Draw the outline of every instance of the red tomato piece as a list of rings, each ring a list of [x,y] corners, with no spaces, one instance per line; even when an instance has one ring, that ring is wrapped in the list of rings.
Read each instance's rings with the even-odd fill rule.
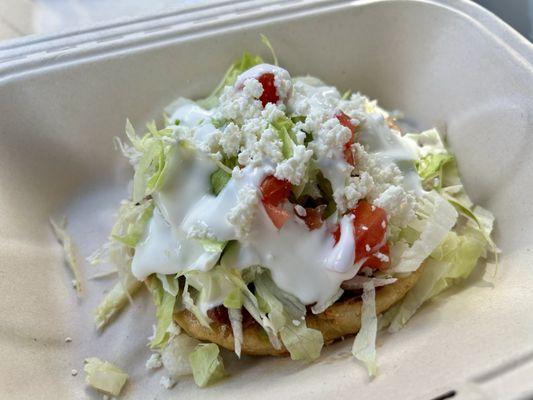
[[[378,207],[372,205],[364,199],[357,204],[357,206],[350,211],[355,215],[355,219],[354,223],[356,242],[356,260],[366,257],[376,251],[376,246],[382,245],[386,232],[387,220],[385,211]]]
[[[275,85],[275,77],[273,73],[265,73],[259,76],[258,80],[263,87],[263,92],[259,99],[262,103],[263,107],[268,103],[278,103],[279,97],[277,93],[277,89]]]
[[[377,251],[390,258],[388,243],[383,244],[386,233],[387,221],[386,214],[384,210],[371,204],[364,199],[358,203],[356,207],[349,211],[355,215],[354,223],[355,241],[355,260],[356,262],[366,257],[368,257],[362,267],[369,267],[375,269],[386,269],[391,261],[384,262],[382,257],[376,257]],[[340,224],[332,234],[336,244],[340,238]]]
[[[386,270],[390,264],[390,252],[388,244],[384,244],[379,250],[371,255],[365,262],[362,267],[368,267],[373,269]],[[379,257],[376,254],[378,252],[383,255]]]
[[[280,206],[275,206],[269,203],[262,202],[267,214],[271,220],[278,230],[282,228],[284,224],[290,217],[289,213]]]
[[[310,230],[318,229],[322,226],[324,222],[323,217],[323,213],[326,206],[319,206],[314,208],[306,208],[306,214],[304,218],[303,218],[306,224]]]
[[[260,189],[262,194],[263,202],[276,206],[280,205],[283,202],[289,197],[291,190],[291,185],[288,181],[284,180],[280,180],[271,175],[265,178],[261,184]]]

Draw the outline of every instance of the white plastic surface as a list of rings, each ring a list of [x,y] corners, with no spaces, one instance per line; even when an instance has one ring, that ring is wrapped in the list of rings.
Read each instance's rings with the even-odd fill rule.
[[[85,356],[100,356],[124,368],[133,377],[123,393],[125,398],[247,399],[282,398],[430,399],[451,389],[458,390],[457,398],[515,399],[530,392],[533,384],[528,379],[533,348],[533,201],[533,148],[532,50],[504,25],[485,26],[492,17],[477,21],[474,10],[468,13],[430,1],[327,2],[303,1],[264,5],[203,20],[171,23],[156,31],[137,30],[105,42],[73,43],[63,49],[41,47],[10,60],[6,49],[0,64],[0,204],[0,398],[99,398],[83,384],[83,372],[71,377],[71,369],[82,370]],[[137,126],[160,114],[163,106],[179,95],[195,97],[207,94],[243,49],[269,56],[259,39],[259,32],[268,35],[282,64],[294,75],[310,73],[344,90],[353,88],[378,99],[385,108],[402,110],[419,128],[439,127],[457,156],[463,180],[472,199],[497,214],[496,241],[503,251],[499,270],[480,271],[465,285],[454,289],[424,307],[401,332],[379,338],[379,375],[369,382],[364,369],[349,355],[350,341],[331,346],[315,364],[305,365],[280,358],[248,358],[240,362],[228,354],[227,367],[232,376],[211,388],[199,389],[187,378],[169,392],[159,386],[160,373],[145,372],[144,363],[149,354],[146,344],[155,315],[149,296],[140,296],[102,335],[96,335],[92,323],[92,310],[113,281],[104,279],[87,281],[87,296],[78,301],[47,222],[48,216],[66,214],[83,258],[106,239],[119,200],[124,196],[131,169],[113,146],[112,137],[122,134],[127,116]],[[88,265],[83,269],[86,278],[97,271]]]

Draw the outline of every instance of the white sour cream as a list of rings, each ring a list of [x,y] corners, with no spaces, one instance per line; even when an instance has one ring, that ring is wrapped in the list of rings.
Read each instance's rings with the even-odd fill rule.
[[[355,246],[353,233],[349,234],[353,227],[350,215],[343,217],[341,224],[341,238],[336,246],[333,237],[324,224],[321,228],[310,231],[302,221],[296,218],[289,219],[279,232],[274,226],[261,205],[252,231],[246,243],[236,243],[224,254],[222,265],[239,269],[244,269],[252,265],[259,265],[270,270],[273,281],[283,290],[297,297],[302,303],[307,305],[315,303],[317,308],[338,294],[341,282],[356,275],[358,268],[354,266]]]
[[[389,164],[394,163],[401,170],[403,177],[403,185],[406,190],[412,190],[418,194],[422,194],[422,189],[420,179],[415,167],[414,161],[417,157],[405,140],[399,135],[391,131],[382,114],[374,113],[368,115],[365,126],[369,133],[361,135],[358,140],[365,148],[369,153],[373,154],[377,157],[385,164]]]

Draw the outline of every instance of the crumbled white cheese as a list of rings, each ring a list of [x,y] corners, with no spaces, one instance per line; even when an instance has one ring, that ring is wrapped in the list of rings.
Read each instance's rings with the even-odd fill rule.
[[[403,179],[403,175],[397,166],[391,163],[385,165],[375,156],[367,152],[361,144],[355,142],[354,147],[357,161],[356,164],[356,173],[366,171],[373,179],[376,185],[375,192],[371,195],[374,197],[385,189],[379,185],[401,185]]]
[[[71,337],[67,337],[63,340],[67,343],[68,343],[72,342],[72,338]]]
[[[355,207],[358,201],[366,197],[368,193],[372,191],[374,187],[374,181],[372,177],[366,172],[362,172],[360,176],[352,177],[349,178],[347,184],[344,189],[343,197],[343,209],[350,209]]]
[[[163,376],[160,381],[160,385],[164,387],[164,388],[168,390],[172,388],[176,385],[177,381],[173,377],[167,376]]]
[[[283,161],[276,166],[275,177],[282,180],[286,180],[295,185],[299,185],[304,177],[308,164],[313,154],[313,150],[307,150],[304,145],[297,145],[293,147],[293,155],[289,158]]]
[[[236,156],[238,153],[241,145],[242,139],[242,134],[241,130],[237,125],[232,122],[230,122],[225,128],[220,138],[220,144],[224,153],[229,157]]]
[[[311,126],[311,130],[313,135],[313,141],[309,145],[316,155],[317,159],[326,158],[342,157],[344,146],[352,137],[352,133],[350,129],[340,124],[339,120],[335,117],[332,117],[324,121],[312,121],[312,125],[318,124],[318,126]]]
[[[227,119],[232,120],[241,125],[248,119],[260,117],[263,109],[262,102],[250,95],[250,93],[243,90],[235,90],[233,87],[227,86],[221,95],[219,101],[219,106],[216,110],[214,117],[218,119]]]
[[[249,78],[244,81],[243,89],[242,90],[245,96],[252,98],[256,98],[256,99],[260,98],[263,93],[264,90],[262,85],[257,79],[253,78]]]
[[[368,101],[368,98],[364,96],[359,93],[353,93],[348,99],[342,100],[339,103],[338,108],[342,110],[346,114],[350,116],[354,119],[357,119],[358,123],[353,124],[357,125],[365,119],[365,105]]]
[[[415,208],[416,200],[413,194],[408,192],[401,186],[393,186],[391,185],[374,200],[374,204],[379,207],[384,209],[393,224],[400,227],[407,225],[415,216]]]
[[[274,122],[277,120],[285,117],[285,106],[282,104],[278,105],[273,103],[267,103],[264,108],[264,109],[261,114],[262,118],[263,118],[269,122]]]
[[[296,144],[300,145],[304,144],[305,140],[307,136],[305,132],[295,128],[297,127],[293,127],[293,131],[296,138]]]
[[[296,320],[292,320],[293,325],[298,326],[301,324],[301,321],[294,319]]]
[[[78,372],[78,370],[74,369],[71,370],[71,375],[73,376],[77,376]]]
[[[234,226],[238,239],[244,239],[248,235],[251,229],[254,217],[259,201],[259,196],[258,191],[253,185],[246,185],[240,189],[238,193],[238,204],[230,210],[227,216],[228,222]]]
[[[315,78],[306,77],[293,80],[292,91],[291,95],[287,102],[288,110],[291,114],[298,115],[306,115],[322,113],[326,110],[330,113],[339,103],[341,96],[336,88],[324,85],[321,81]]]
[[[292,88],[292,81],[290,75],[287,70],[277,67],[273,69],[274,77],[274,86],[275,84],[277,94],[281,102],[288,98]]]
[[[282,143],[278,136],[277,132],[271,128],[267,128],[262,131],[258,138],[254,135],[248,135],[249,130],[243,126],[243,133],[245,136],[245,145],[238,157],[239,164],[246,166],[248,165],[259,166],[270,163],[278,163],[283,159],[282,148]]]
[[[191,224],[186,228],[188,228],[186,234],[187,239],[216,239],[214,234],[208,226],[205,221],[200,220],[196,220]]]
[[[162,365],[161,357],[160,353],[152,353],[152,354],[148,359],[145,364],[145,368],[148,370],[159,369]]]

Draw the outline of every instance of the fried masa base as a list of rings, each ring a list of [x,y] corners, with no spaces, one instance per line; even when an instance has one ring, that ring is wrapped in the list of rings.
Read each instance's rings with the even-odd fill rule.
[[[323,312],[319,314],[310,314],[306,316],[307,326],[321,331],[324,338],[324,343],[328,344],[343,336],[357,333],[360,328],[361,320],[362,300],[358,298],[350,298],[335,303]],[[234,351],[234,337],[230,326],[216,322],[212,322],[210,328],[201,325],[193,314],[187,310],[174,314],[174,320],[187,334],[200,340],[215,343],[229,350]],[[400,278],[393,284],[378,288],[376,292],[376,313],[380,314],[402,299],[418,280],[422,267],[405,278]],[[242,353],[252,355],[288,355],[287,350],[282,346],[279,350],[273,347],[260,324],[255,323],[243,329],[243,336]]]

